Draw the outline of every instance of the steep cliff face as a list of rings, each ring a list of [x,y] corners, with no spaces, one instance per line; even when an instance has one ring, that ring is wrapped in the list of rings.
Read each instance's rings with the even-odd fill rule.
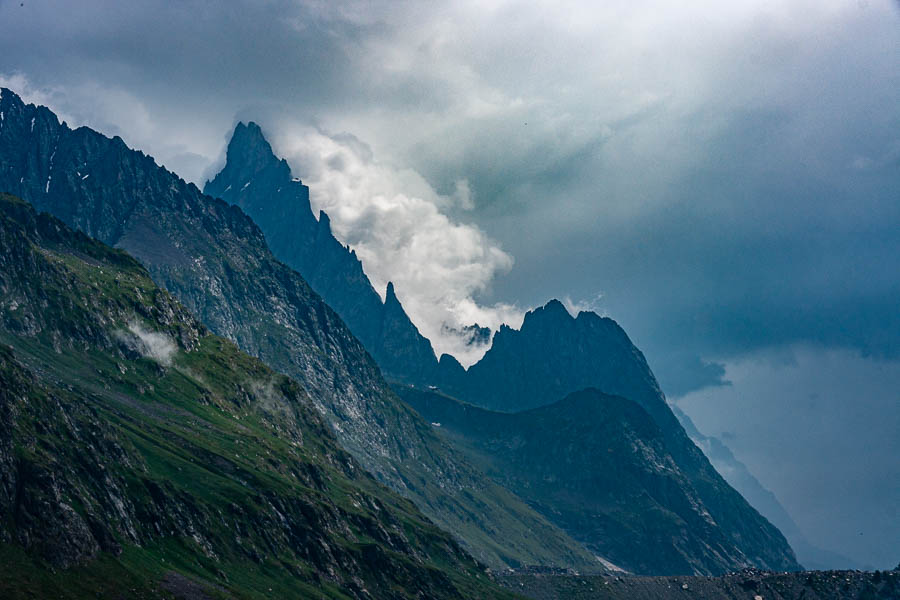
[[[573,318],[561,303],[555,300],[527,314],[519,331],[504,326],[495,334],[492,346],[482,359],[466,371],[450,360],[441,360],[440,388],[447,394],[481,407],[508,412],[528,410],[554,403],[573,392],[590,387],[634,401],[649,414],[662,433],[668,451],[733,549],[725,555],[734,558],[731,568],[751,566],[781,570],[799,569],[793,552],[782,534],[745,501],[715,470],[700,450],[688,437],[669,407],[644,357],[615,321],[585,311]]]
[[[425,417],[441,424],[440,429],[475,463],[593,551],[630,572],[646,574],[718,574],[754,562],[715,522],[703,499],[671,455],[662,432],[649,415],[635,402],[589,389],[574,393],[556,403],[516,413],[491,412],[435,393],[406,388],[401,395]]]
[[[9,196],[0,195],[0,396],[0,535],[4,556],[18,565],[15,577],[0,577],[0,592],[6,597],[43,592],[52,597],[84,597],[104,589],[114,596],[149,596],[177,576],[192,581],[200,596],[228,594],[290,597],[421,598],[501,597],[479,567],[450,537],[423,517],[412,504],[379,485],[339,445],[302,388],[203,327],[129,256],[68,229],[63,223]],[[98,569],[118,571],[122,579],[103,577]],[[39,561],[72,571],[54,574]]]
[[[205,195],[141,153],[127,148],[120,138],[110,139],[88,128],[70,129],[46,108],[26,105],[8,89],[0,96],[0,190],[10,191],[105,243],[125,249],[143,264],[156,282],[169,291],[215,333],[235,342],[241,349],[297,380],[333,429],[342,446],[382,482],[414,501],[427,516],[456,535],[478,559],[492,566],[531,564],[591,565],[592,558],[580,545],[461,459],[434,434],[430,425],[391,392],[371,357],[338,316],[295,271],[278,261],[270,252],[261,231],[240,208]],[[276,160],[272,172],[284,170]]]
[[[297,270],[342,318],[388,377],[396,380],[422,383],[430,377],[438,365],[430,342],[420,334],[397,300],[392,284],[388,286],[384,304],[372,286],[354,252],[341,244],[332,234],[327,214],[321,211],[317,221],[311,212],[308,187],[292,176],[288,163],[276,157],[258,125],[252,122],[237,125],[228,146],[225,168],[204,186],[204,192],[241,207],[261,228],[274,255],[287,265]]]

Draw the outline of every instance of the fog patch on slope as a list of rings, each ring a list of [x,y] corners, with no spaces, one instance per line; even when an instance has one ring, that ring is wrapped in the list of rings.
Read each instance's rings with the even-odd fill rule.
[[[135,321],[128,324],[128,332],[122,331],[117,332],[117,336],[128,348],[144,357],[155,361],[165,367],[170,367],[174,356],[177,351],[177,345],[168,335],[148,330]]]

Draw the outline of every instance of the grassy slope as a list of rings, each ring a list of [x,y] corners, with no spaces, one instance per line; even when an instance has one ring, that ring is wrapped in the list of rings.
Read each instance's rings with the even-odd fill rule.
[[[98,591],[124,597],[154,597],[165,592],[162,580],[173,572],[203,582],[208,594],[248,598],[361,596],[364,588],[377,597],[505,597],[450,537],[425,519],[412,505],[375,482],[339,447],[299,386],[221,338],[211,335],[152,282],[144,269],[125,255],[65,229],[58,221],[44,215],[35,218],[29,207],[6,196],[0,198],[3,241],[8,254],[0,272],[0,371],[4,416],[0,436],[5,441],[4,474],[41,501],[55,493],[100,537],[99,551],[74,550],[78,565],[61,570],[59,548],[71,550],[71,543],[41,529],[41,514],[28,521],[29,505],[1,503],[0,597],[94,597]],[[136,323],[178,342],[170,365],[132,352],[127,331]]]

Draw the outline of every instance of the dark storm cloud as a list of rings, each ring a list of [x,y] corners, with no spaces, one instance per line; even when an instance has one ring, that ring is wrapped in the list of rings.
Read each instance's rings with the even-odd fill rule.
[[[898,3],[883,1],[693,2],[686,4],[610,2],[286,2],[0,2],[0,82],[49,105],[75,124],[88,124],[146,150],[184,177],[200,183],[221,158],[226,136],[237,118],[259,120],[300,177],[313,186],[314,204],[329,209],[335,231],[365,256],[373,281],[405,280],[396,290],[421,327],[440,332],[442,323],[520,317],[522,309],[562,296],[573,306],[590,306],[619,320],[645,353],[670,397],[724,382],[758,355],[804,346],[804,381],[815,381],[815,352],[831,370],[835,351],[862,361],[853,368],[871,376],[866,395],[895,399],[896,381],[874,367],[900,359],[900,32]],[[798,422],[817,409],[837,416],[853,390],[815,408],[795,403],[798,388],[767,389],[743,376],[726,388],[706,389],[690,416],[714,428],[728,420],[710,407],[765,392],[772,400],[758,411],[775,423]],[[868,531],[884,530],[883,476],[874,467],[858,473],[859,503],[842,504],[841,520],[856,508]],[[813,500],[787,471],[771,484],[795,516],[814,513]],[[808,438],[809,448],[785,464],[796,472],[816,472],[828,437]],[[775,443],[753,446],[741,431],[735,439],[751,467],[772,468]],[[868,421],[843,420],[847,439],[864,439],[880,417],[869,410]],[[847,481],[853,461],[871,463],[862,447],[849,446],[842,473]],[[823,512],[819,521],[821,540],[837,512]],[[791,429],[771,428],[788,443]]]
[[[567,273],[580,273],[568,293],[586,298],[601,288],[605,295],[599,306],[621,320],[649,352],[671,394],[685,391],[717,374],[716,370],[698,369],[696,382],[684,381],[685,369],[699,355],[719,358],[739,355],[752,349],[806,341],[834,347],[854,348],[867,355],[895,358],[900,354],[900,237],[900,164],[890,134],[900,130],[897,119],[849,119],[833,126],[841,134],[861,140],[833,158],[825,154],[836,150],[835,141],[810,139],[804,153],[784,154],[785,134],[795,127],[790,114],[753,114],[731,117],[729,127],[704,145],[705,156],[661,192],[658,208],[610,221],[602,216],[603,191],[597,193],[598,214],[555,247],[548,260],[566,262],[566,270],[550,270],[510,236],[506,244],[523,270],[534,265],[532,283],[543,269],[555,273],[550,285],[566,286]],[[509,283],[515,294],[526,295],[530,291],[518,282]],[[534,224],[534,235],[545,236],[540,220]],[[880,156],[870,164],[859,156]],[[553,194],[541,191],[549,203]]]
[[[698,427],[715,435],[728,434],[726,442],[754,473],[765,474],[766,483],[786,506],[795,507],[791,515],[816,545],[839,550],[874,568],[892,568],[900,558],[900,463],[896,460],[900,447],[900,413],[895,409],[900,398],[900,363],[861,359],[850,352],[799,347],[787,352],[760,352],[730,364],[727,376],[735,383],[727,389],[698,391],[687,396],[679,405],[699,416]],[[885,382],[892,389],[885,392]],[[783,401],[788,394],[792,402]]]

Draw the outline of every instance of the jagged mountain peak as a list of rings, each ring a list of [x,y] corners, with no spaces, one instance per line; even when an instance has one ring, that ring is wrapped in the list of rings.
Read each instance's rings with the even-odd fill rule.
[[[399,304],[399,301],[396,295],[394,285],[392,281],[389,281],[386,288],[385,305],[390,304]]]
[[[223,180],[223,176],[230,181],[237,181],[241,192],[253,183],[254,178],[264,175],[268,178],[286,183],[291,179],[290,167],[286,161],[277,157],[259,125],[252,121],[245,123],[240,121],[236,126],[227,147],[226,156],[226,164],[222,172],[217,175],[213,182],[207,182],[213,189],[217,189],[216,183]]]
[[[266,240],[276,257],[298,271],[343,319],[390,378],[421,383],[431,381],[438,364],[429,341],[421,335],[406,313],[391,286],[384,302],[369,280],[356,253],[333,235],[329,216],[323,211],[318,212],[318,221],[311,208],[308,187],[292,177],[288,164],[275,156],[261,129],[253,122],[237,124],[229,147],[226,167],[203,189],[207,193],[237,205],[254,219],[264,233]]]
[[[321,229],[326,230],[330,235],[331,231],[330,218],[326,212],[322,210],[319,211],[318,221]]]
[[[274,153],[270,144],[264,135],[259,125],[250,120],[247,124],[240,122],[236,126],[227,150],[227,161],[240,161],[247,165],[252,164],[264,167],[270,164],[280,162]]]
[[[526,313],[523,323],[523,330],[527,325],[539,323],[552,322],[556,323],[573,321],[574,319],[565,307],[562,302],[556,299],[552,299],[543,306],[536,308]]]
[[[0,102],[1,104],[5,98],[9,102],[23,103],[22,102],[21,98],[14,92],[8,88],[0,87]]]

